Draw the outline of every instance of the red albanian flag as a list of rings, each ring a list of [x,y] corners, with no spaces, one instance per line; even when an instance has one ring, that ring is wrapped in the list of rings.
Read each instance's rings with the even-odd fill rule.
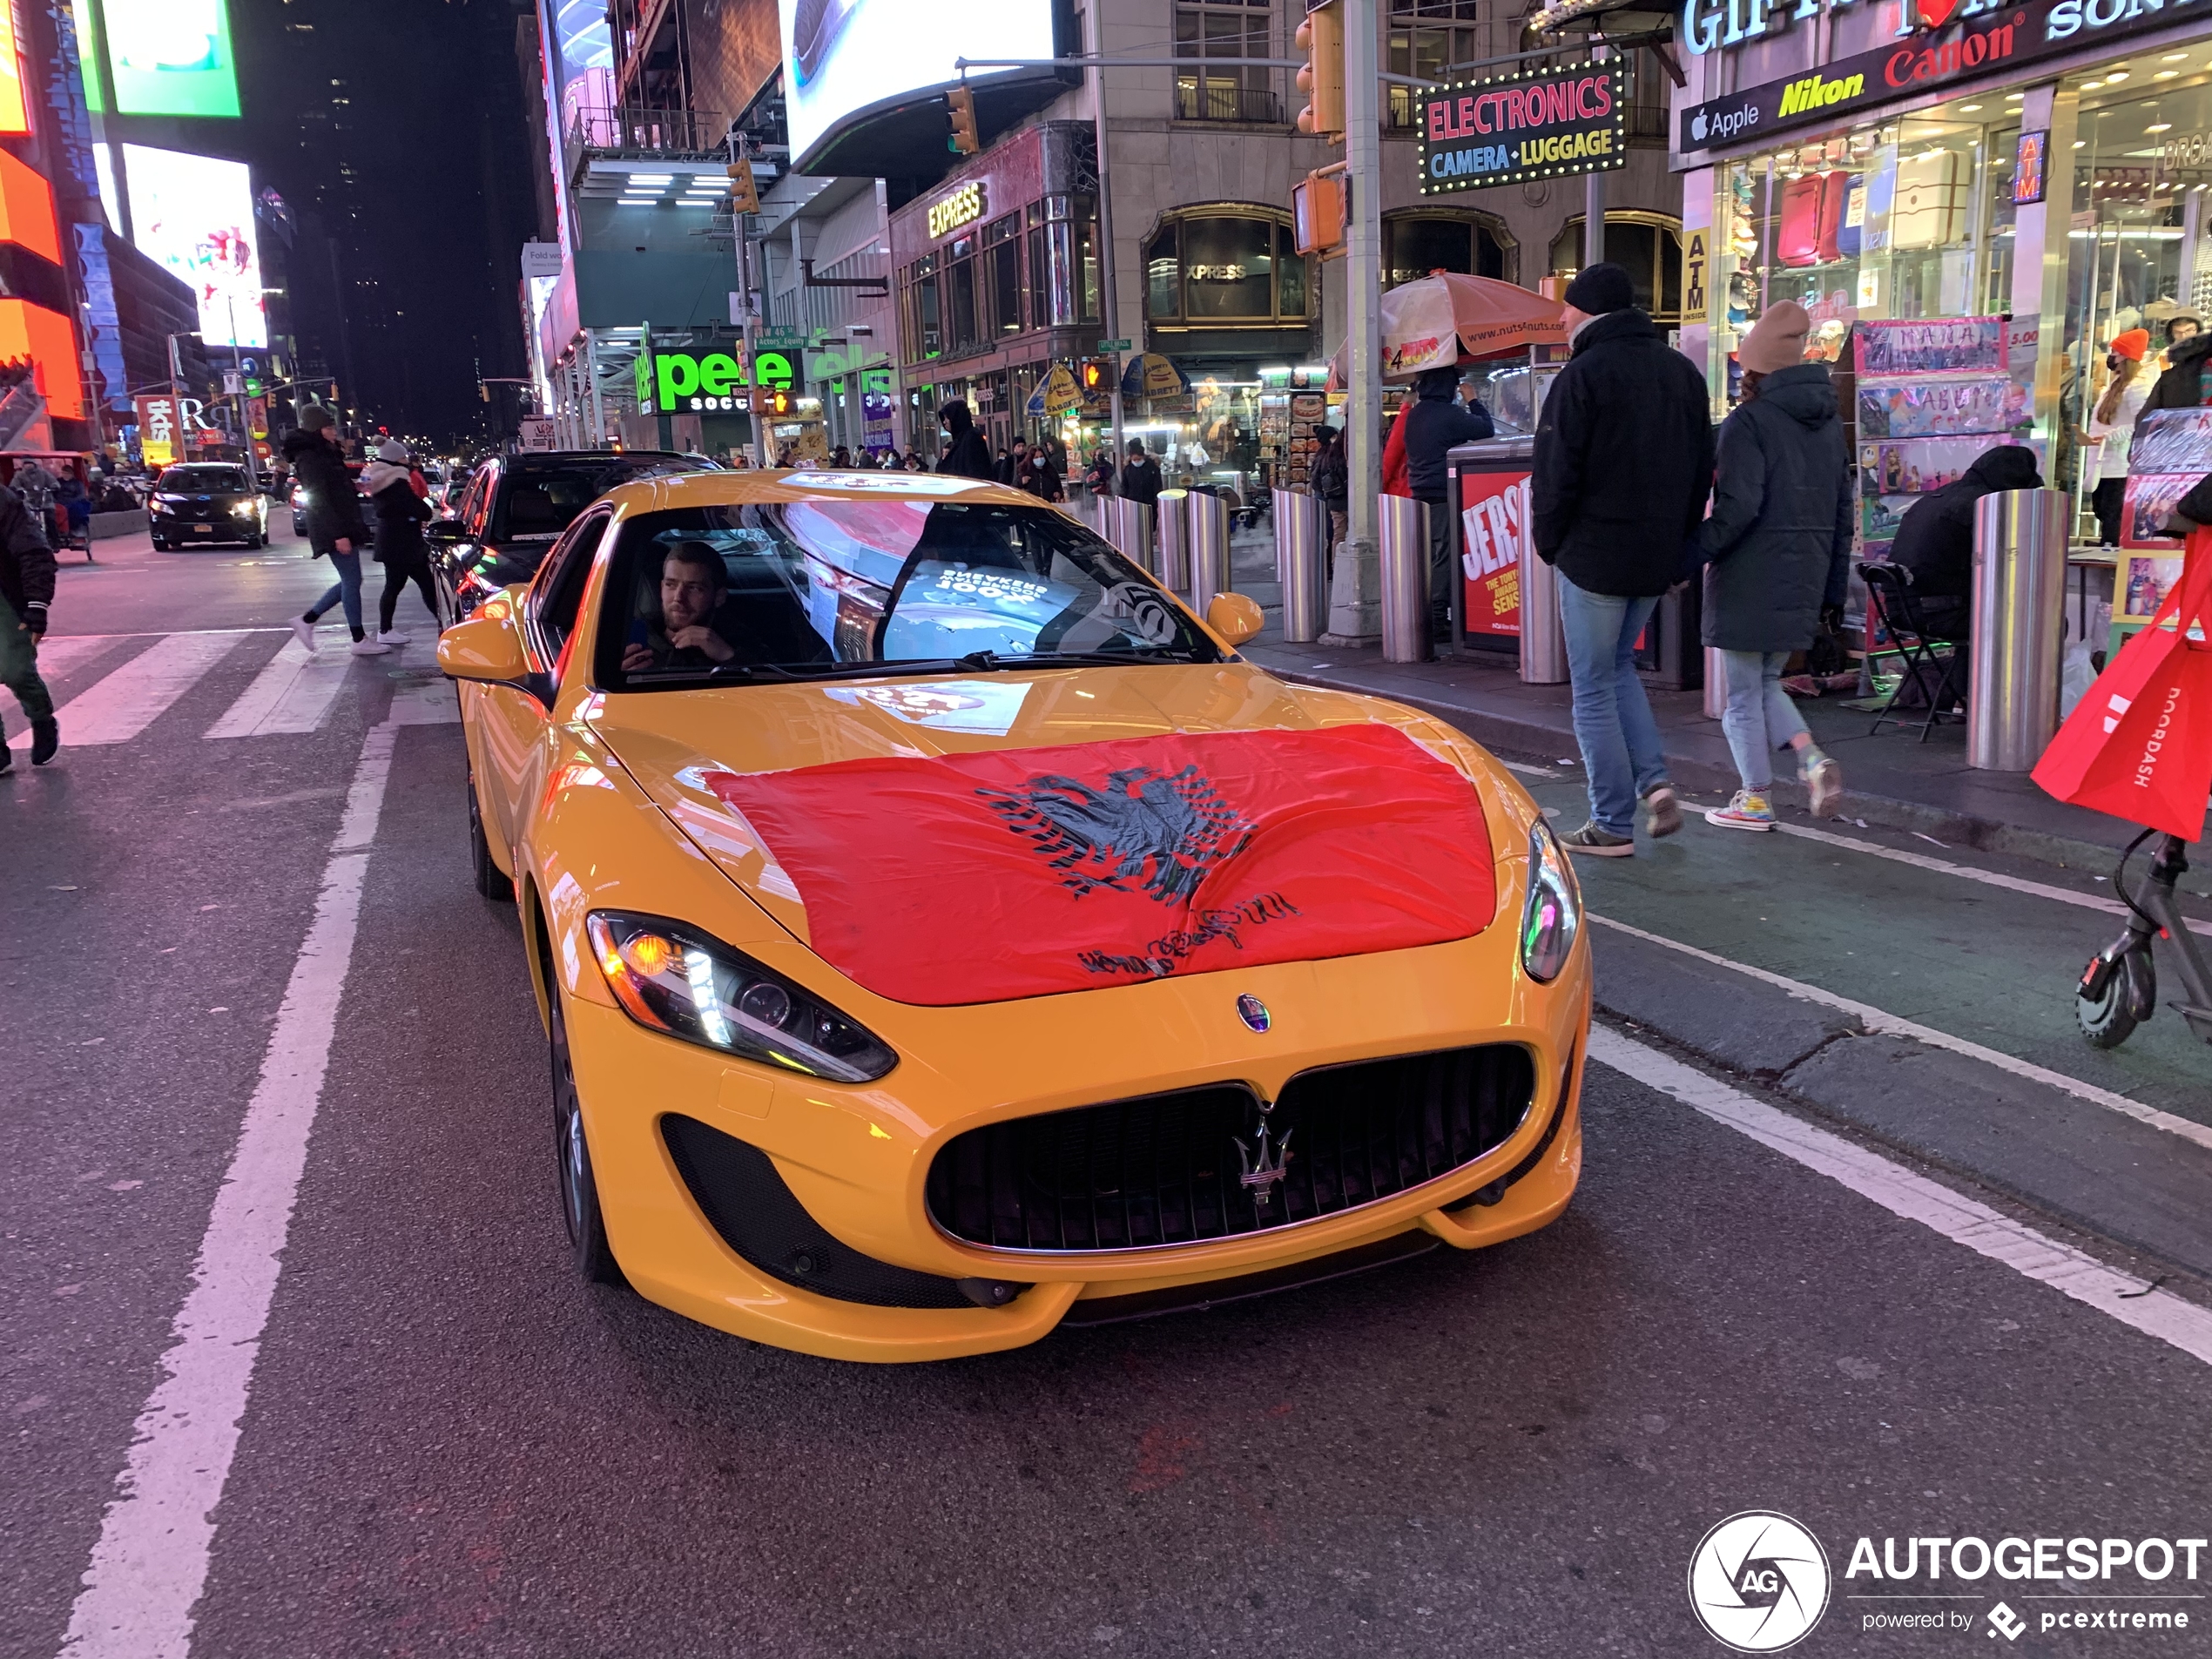
[[[1244,967],[1393,950],[1469,937],[1488,926],[1496,907],[1492,847],[1477,792],[1463,775],[1389,725],[1366,725],[1330,729],[1181,735],[923,759],[873,758],[765,774],[706,773],[705,786],[744,813],[800,889],[815,952],[853,981],[893,1001],[933,1007],[988,1002]]]

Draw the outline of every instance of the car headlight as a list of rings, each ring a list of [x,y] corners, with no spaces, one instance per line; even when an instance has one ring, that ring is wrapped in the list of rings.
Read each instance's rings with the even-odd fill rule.
[[[632,1019],[647,1028],[782,1068],[838,1082],[858,1082],[879,1079],[896,1066],[896,1055],[879,1039],[796,984],[698,930],[662,918],[618,912],[596,912],[586,917],[586,927],[595,961],[618,1002]]]
[[[1521,932],[1521,954],[1525,971],[1538,982],[1550,982],[1563,970],[1578,934],[1581,914],[1579,892],[1572,869],[1548,823],[1540,816],[1532,826],[1529,840],[1527,892]]]
[[[151,499],[149,504],[152,510],[157,513],[172,513],[176,510],[173,505],[166,499],[157,496]]]
[[[231,510],[234,516],[246,518],[255,517],[257,511],[256,504],[251,501],[245,501],[234,504]]]

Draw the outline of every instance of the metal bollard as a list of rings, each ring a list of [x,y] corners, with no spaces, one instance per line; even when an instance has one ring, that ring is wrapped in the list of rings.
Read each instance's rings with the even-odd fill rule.
[[[1186,498],[1185,512],[1190,583],[1189,595],[1192,609],[1203,617],[1214,597],[1231,587],[1231,512],[1227,502],[1218,495],[1194,489]]]
[[[1103,518],[1100,534],[1131,562],[1149,571],[1156,570],[1157,560],[1153,542],[1153,511],[1148,503],[1111,496],[1102,501]]]
[[[1523,536],[1520,555],[1519,678],[1527,685],[1556,685],[1569,679],[1556,570],[1536,554],[1532,536]]]
[[[1282,589],[1282,637],[1288,643],[1310,643],[1318,639],[1327,624],[1328,594],[1322,524],[1325,510],[1317,498],[1305,493],[1277,488],[1272,490],[1272,516],[1276,543],[1277,575]]]
[[[2058,729],[2069,499],[2062,490],[2034,489],[1996,492],[1975,503],[1971,676],[1967,713],[1967,762],[1970,768],[2018,772],[2031,771]]]
[[[1158,561],[1154,571],[1167,588],[1179,595],[1188,591],[1190,577],[1188,523],[1185,505],[1190,492],[1178,489],[1160,490],[1157,508]]]
[[[1384,661],[1393,663],[1426,662],[1431,657],[1427,506],[1404,496],[1378,496],[1380,621]]]

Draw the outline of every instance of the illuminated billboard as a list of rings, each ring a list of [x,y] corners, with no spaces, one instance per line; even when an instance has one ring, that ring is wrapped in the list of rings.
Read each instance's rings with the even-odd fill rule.
[[[240,114],[230,23],[226,0],[71,0],[84,72],[87,103],[93,111],[137,115],[234,118]],[[105,25],[105,63],[98,62],[95,45]]]
[[[266,348],[267,340],[249,172],[245,164],[126,144],[122,150],[135,246],[192,287],[198,298],[203,344]]]
[[[792,155],[802,164],[843,122],[906,95],[960,79],[955,59],[1049,58],[1055,55],[1054,0],[1006,0],[956,6],[875,3],[873,0],[779,0],[785,69],[786,111]],[[976,71],[970,81],[988,80],[994,71]]]
[[[15,136],[27,135],[30,131],[21,55],[12,7],[0,7],[0,135]]]

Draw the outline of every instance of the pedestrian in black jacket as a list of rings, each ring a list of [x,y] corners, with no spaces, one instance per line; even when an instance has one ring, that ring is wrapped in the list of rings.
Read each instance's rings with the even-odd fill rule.
[[[384,583],[379,603],[379,641],[395,649],[412,643],[412,637],[393,627],[397,602],[409,581],[417,586],[435,628],[439,608],[430,574],[428,547],[421,529],[433,515],[426,499],[416,493],[407,447],[396,440],[388,440],[377,449],[377,457],[361,474],[361,492],[368,496],[374,522],[374,557],[384,569]]]
[[[46,765],[58,750],[58,728],[51,697],[37,669],[37,647],[47,630],[49,609],[56,590],[56,563],[46,535],[11,486],[15,463],[0,458],[0,684],[12,691],[30,723],[32,764]],[[12,770],[12,756],[4,741],[0,741],[0,776]]]
[[[1911,573],[1914,597],[1932,636],[1962,643],[1970,639],[1974,505],[1983,496],[1999,491],[2040,488],[2041,484],[2035,451],[2022,445],[2004,445],[1986,451],[1971,463],[1963,477],[1916,501],[1900,520],[1890,552],[1890,562]]]
[[[363,656],[385,654],[392,648],[366,636],[362,620],[361,550],[369,538],[354,481],[332,429],[332,416],[327,408],[312,404],[301,413],[300,427],[285,436],[282,451],[303,494],[307,531],[314,556],[327,556],[338,577],[333,586],[292,625],[298,641],[310,652],[315,649],[314,624],[331,607],[341,604],[353,639],[352,653]]]
[[[1325,426],[1319,429],[1318,446],[1309,464],[1308,479],[1310,489],[1322,508],[1325,561],[1332,575],[1334,549],[1345,534],[1348,516],[1349,462],[1340,430]]]
[[[1122,470],[1120,489],[1123,498],[1156,507],[1163,485],[1161,469],[1146,449],[1141,439],[1131,438],[1127,442],[1128,460]]]
[[[936,468],[938,473],[966,476],[985,482],[993,481],[995,470],[987,438],[974,426],[967,403],[956,400],[946,403],[939,409],[939,419],[946,431],[948,442]]]
[[[1426,370],[1414,380],[1414,399],[1405,414],[1401,428],[1406,454],[1409,487],[1414,498],[1428,505],[1429,592],[1433,638],[1448,634],[1450,624],[1450,576],[1453,517],[1447,499],[1447,455],[1456,445],[1492,437],[1494,428],[1488,411],[1479,403],[1466,406],[1457,400],[1459,370],[1448,366]]]
[[[2212,357],[2212,334],[2199,333],[2184,338],[2170,346],[2168,354],[2168,367],[2160,376],[2137,417],[2161,409],[2177,408],[2192,409],[2207,406],[2204,370],[2208,357]]]
[[[1560,606],[1573,690],[1573,719],[1588,781],[1592,815],[1587,826],[1560,838],[1570,850],[1604,856],[1632,856],[1635,805],[1642,799],[1649,833],[1672,834],[1682,824],[1656,727],[1634,663],[1635,647],[1661,597],[1683,577],[1684,547],[1702,520],[1713,475],[1714,442],[1705,378],[1684,356],[1669,347],[1648,314],[1634,306],[1631,280],[1622,266],[1600,261],[1577,274],[1564,295],[1573,353],[1547,395],[1534,442],[1531,513],[1534,550],[1559,571]]]
[[[1841,769],[1818,749],[1779,680],[1792,652],[1810,647],[1828,613],[1838,618],[1846,596],[1852,514],[1849,466],[1836,394],[1825,362],[1804,360],[1811,320],[1802,306],[1784,300],[1766,309],[1738,348],[1746,399],[1721,428],[1713,509],[1700,535],[1706,558],[1702,638],[1722,656],[1728,694],[1723,724],[1743,786],[1728,806],[1706,812],[1708,821],[1723,827],[1771,832],[1772,754],[1784,748],[1795,749],[1817,819],[1830,815],[1841,794]]]

